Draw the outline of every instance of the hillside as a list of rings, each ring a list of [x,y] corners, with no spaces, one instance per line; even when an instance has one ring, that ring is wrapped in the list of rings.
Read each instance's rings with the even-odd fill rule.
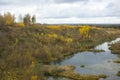
[[[41,66],[42,63],[42,65],[50,63],[52,61],[60,60],[64,58],[65,56],[73,54],[76,52],[81,51],[85,51],[89,50],[99,44],[105,41],[109,41],[118,37],[120,37],[120,30],[111,28],[99,28],[92,26],[76,26],[60,25],[56,26],[48,25],[40,25],[34,26],[36,25],[29,27],[16,27],[12,26],[6,27],[8,26],[0,27],[0,76],[2,80],[14,79],[19,80],[29,80],[35,77],[36,75],[38,79],[40,79],[45,76],[46,73],[38,70],[37,69],[37,73],[35,69],[34,69],[37,64],[38,66],[38,62]],[[43,68],[45,67],[40,67]]]

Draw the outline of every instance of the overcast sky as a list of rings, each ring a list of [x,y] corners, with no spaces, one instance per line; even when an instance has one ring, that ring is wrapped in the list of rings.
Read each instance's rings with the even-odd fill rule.
[[[16,15],[16,19],[19,14],[25,15],[23,14],[30,13],[31,15],[35,14],[37,17],[37,22],[44,23],[52,23],[50,24],[57,23],[120,23],[120,0],[0,0],[0,13],[3,14],[4,12],[8,12],[8,11]]]

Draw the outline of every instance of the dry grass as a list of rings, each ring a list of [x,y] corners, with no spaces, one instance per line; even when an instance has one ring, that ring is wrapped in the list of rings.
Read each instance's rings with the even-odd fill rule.
[[[107,76],[105,74],[93,75],[92,74],[88,75],[82,75],[74,72],[74,68],[76,67],[72,66],[49,66],[47,65],[46,67],[48,71],[48,73],[46,70],[46,73],[50,76],[55,76],[64,77],[74,80],[99,80],[101,78],[106,78]]]
[[[120,54],[120,41],[114,44],[112,44],[110,48],[113,54]]]
[[[108,31],[107,33],[108,29],[104,30],[104,28],[99,28],[93,27],[95,28],[89,28],[89,31],[83,30],[81,31],[85,31],[85,38],[82,34],[81,36],[80,30],[79,32],[80,27],[70,26],[65,26],[67,25],[62,26],[62,25],[58,27],[59,28],[49,26],[43,25],[33,25],[35,26],[27,27],[15,27],[13,26],[9,27],[3,26],[5,27],[0,27],[0,76],[1,80],[15,79],[18,80],[29,80],[34,78],[41,79],[43,80],[45,76],[44,75],[45,72],[40,70],[44,68],[45,67],[38,68],[36,63],[39,63],[46,64],[52,61],[60,60],[64,58],[65,56],[73,54],[78,51],[85,51],[89,50],[99,44],[104,42],[105,41],[109,41],[119,36],[120,34],[116,32],[114,35],[111,28],[111,32],[109,28],[109,34]],[[62,75],[62,73],[58,75],[65,76],[69,76],[72,78],[75,76],[79,76],[80,75],[73,72],[67,75],[64,74],[69,72],[64,72]],[[56,73],[66,70],[66,66],[65,68],[61,68],[53,71]],[[70,76],[72,75],[74,75],[74,76]],[[88,36],[89,33],[89,38]]]

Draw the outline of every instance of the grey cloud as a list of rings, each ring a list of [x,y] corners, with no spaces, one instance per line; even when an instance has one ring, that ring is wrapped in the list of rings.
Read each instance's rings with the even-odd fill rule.
[[[36,0],[0,0],[0,6],[10,6],[8,5],[16,6],[20,6],[29,5],[37,3]]]
[[[54,0],[54,2],[59,3],[68,3],[81,2],[85,2],[89,0]]]
[[[9,3],[4,2],[0,2],[0,6],[3,5],[8,5]]]
[[[95,2],[102,2],[104,0],[92,0]]]
[[[14,11],[15,9],[15,14],[20,14],[20,12],[23,13],[30,12],[36,14],[37,14],[38,17],[42,19],[49,18],[51,18],[58,19],[63,18],[61,19],[74,17],[79,18],[87,18],[104,17],[120,17],[120,6],[119,4],[120,0],[0,0],[0,10],[4,11],[3,12],[8,10],[4,10],[6,9],[11,9],[11,4],[12,6],[13,13]],[[37,6],[34,8],[33,8],[36,4]],[[86,2],[88,4],[83,4]],[[62,4],[64,3],[69,3],[67,4]],[[98,7],[97,8],[97,9],[94,8]],[[19,8],[22,7],[24,8]],[[14,7],[14,10],[13,9]]]
[[[107,8],[111,8],[115,6],[115,4],[114,3],[110,3],[105,7]]]
[[[115,0],[114,2],[109,3],[106,7],[107,13],[106,11],[106,16],[115,17],[120,17],[120,4],[119,6],[120,1],[119,0]]]
[[[6,1],[2,0],[0,2],[0,6],[12,5],[13,5],[13,2],[11,2],[4,0]]]
[[[11,5],[32,5],[30,4],[39,5],[44,5],[42,4],[46,5],[44,4],[50,4],[54,3],[59,4],[60,2],[60,4],[64,3],[68,3],[81,2],[86,2],[90,0],[0,0],[0,6],[4,5],[2,6]]]

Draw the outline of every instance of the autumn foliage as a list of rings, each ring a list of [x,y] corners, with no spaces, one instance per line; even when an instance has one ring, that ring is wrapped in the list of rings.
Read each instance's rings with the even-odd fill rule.
[[[23,22],[19,22],[15,24],[15,26],[20,27],[25,27],[25,24]]]
[[[7,26],[13,26],[11,27],[16,26],[21,27],[30,26],[31,24],[35,24],[36,23],[36,19],[35,15],[31,16],[30,14],[26,14],[23,18],[21,16],[20,19],[22,21],[16,22],[15,19],[15,15],[10,13],[11,12],[6,12],[8,13],[4,13],[4,15],[1,15],[0,13],[0,27]]]
[[[89,34],[90,26],[82,26],[79,28],[80,34],[81,36],[87,38],[91,37],[90,36]]]
[[[15,22],[15,20],[14,15],[10,14],[11,13],[7,13],[3,15],[0,15],[0,80],[46,80],[45,76],[49,74],[47,73],[51,73],[51,68],[48,69],[48,67],[42,66],[51,62],[57,61],[63,59],[65,56],[74,54],[75,52],[79,52],[85,50],[87,51],[99,44],[105,41],[108,41],[117,37],[120,35],[120,31],[116,32],[118,30],[114,29],[114,30],[108,29],[104,30],[103,28],[99,28],[91,26],[85,26],[77,25],[79,26],[63,25],[46,25],[36,24],[35,21],[35,15],[32,19],[30,15],[26,15],[22,18],[24,19],[23,22]],[[61,71],[59,70],[53,70],[54,73],[56,73],[56,71]]]
[[[12,14],[8,12],[3,15],[0,15],[0,26],[12,26],[15,22],[15,18],[13,14],[12,16]]]

